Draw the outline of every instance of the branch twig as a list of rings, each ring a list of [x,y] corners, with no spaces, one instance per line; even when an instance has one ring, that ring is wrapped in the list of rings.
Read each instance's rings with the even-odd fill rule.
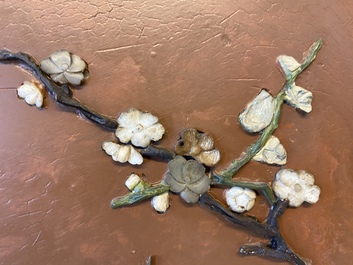
[[[280,233],[278,222],[278,218],[281,216],[288,205],[288,201],[279,201],[272,207],[268,216],[266,222],[261,222],[254,218],[241,214],[234,213],[223,206],[222,204],[209,194],[205,194],[201,195],[199,202],[207,207],[208,209],[220,214],[226,219],[233,223],[244,227],[254,232],[258,235],[270,240],[269,244],[265,245],[261,243],[249,244],[242,246],[239,251],[242,255],[256,255],[276,258],[285,260],[292,264],[301,265],[309,264],[308,261],[300,257],[290,249]]]
[[[14,53],[7,50],[0,50],[0,63],[11,63],[16,64],[33,74],[44,86],[48,92],[57,102],[75,109],[81,113],[87,118],[92,121],[98,124],[111,129],[116,129],[118,125],[117,121],[105,115],[103,115],[91,108],[87,106],[74,97],[72,90],[69,86],[65,85],[60,86],[53,81],[41,70],[39,65],[34,58],[30,55],[22,52]]]

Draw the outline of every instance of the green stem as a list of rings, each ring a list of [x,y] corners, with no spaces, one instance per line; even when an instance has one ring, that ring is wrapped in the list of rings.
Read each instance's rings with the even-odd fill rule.
[[[250,146],[247,150],[245,154],[232,162],[230,164],[226,169],[220,172],[216,172],[217,177],[225,179],[230,180],[237,171],[247,163],[262,149],[273,133],[278,126],[278,124],[281,112],[281,107],[284,101],[285,95],[285,91],[291,87],[300,73],[304,71],[316,57],[316,55],[321,47],[323,42],[322,39],[319,39],[311,46],[307,52],[306,56],[298,70],[287,80],[282,89],[276,97],[275,100],[275,110],[274,115],[270,124],[265,128],[260,136],[257,141]]]
[[[113,208],[117,208],[135,203],[149,198],[166,192],[169,191],[169,185],[161,184],[160,184],[153,186],[149,186],[141,190],[135,191],[133,191],[125,196],[119,197],[114,198],[111,202],[111,207]]]
[[[215,175],[214,174],[212,185],[221,186],[228,186],[232,187],[236,186],[237,187],[246,188],[254,190],[256,190],[263,193],[269,202],[272,207],[276,202],[277,201],[269,184],[270,183],[260,182],[254,182],[246,181],[232,180]]]

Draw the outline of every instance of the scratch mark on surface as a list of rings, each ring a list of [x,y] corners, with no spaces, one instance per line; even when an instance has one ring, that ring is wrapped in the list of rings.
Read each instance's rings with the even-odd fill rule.
[[[37,236],[32,245],[33,246],[37,243],[41,234],[42,230],[40,230]]]
[[[97,53],[101,53],[112,52],[126,49],[133,48],[140,46],[142,46],[142,44],[138,44],[134,45],[129,45],[121,46],[112,48],[102,49],[95,52]]]
[[[240,10],[237,10],[233,12],[222,20],[220,23],[221,24],[228,20],[238,12]]]
[[[214,35],[211,37],[203,41],[202,44],[205,44],[214,39],[220,36],[221,34],[222,33],[217,33],[219,34]]]

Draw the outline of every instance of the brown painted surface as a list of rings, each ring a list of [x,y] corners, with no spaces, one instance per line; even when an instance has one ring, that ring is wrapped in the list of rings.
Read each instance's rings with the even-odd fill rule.
[[[353,52],[353,4],[348,1],[233,1],[100,1],[9,1],[0,2],[0,46],[15,51],[26,51],[40,60],[56,50],[64,48],[79,55],[89,63],[91,76],[85,85],[75,91],[77,97],[104,114],[114,116],[133,107],[158,115],[167,132],[158,145],[171,149],[183,127],[193,127],[212,134],[222,155],[218,169],[223,168],[257,138],[243,132],[237,122],[237,115],[264,86],[274,95],[280,90],[284,80],[275,63],[275,58],[283,53],[300,59],[304,51],[319,37],[324,38],[324,45],[313,65],[297,80],[297,84],[314,93],[313,112],[303,117],[286,104],[276,136],[280,138],[288,153],[288,168],[308,170],[316,175],[316,183],[323,189],[318,204],[287,210],[281,220],[282,231],[291,246],[302,256],[312,259],[314,264],[349,264],[353,258],[352,190],[353,186],[352,64]],[[46,105],[41,111],[17,99],[16,89],[23,81],[33,79],[14,66],[0,66],[0,264],[143,264],[149,255],[154,255],[153,264],[285,264],[274,260],[240,256],[236,253],[242,244],[260,240],[255,235],[230,224],[197,204],[188,206],[176,195],[172,196],[172,205],[167,214],[158,215],[147,202],[113,211],[109,205],[110,200],[127,192],[123,182],[131,172],[144,173],[149,181],[160,181],[167,168],[166,163],[146,160],[142,167],[116,164],[101,149],[101,142],[114,138],[114,134],[82,119],[72,111],[58,105],[48,96],[45,101]],[[271,182],[278,168],[251,162],[239,172],[238,177]],[[258,197],[256,207],[251,213],[263,218],[267,208],[264,198]]]

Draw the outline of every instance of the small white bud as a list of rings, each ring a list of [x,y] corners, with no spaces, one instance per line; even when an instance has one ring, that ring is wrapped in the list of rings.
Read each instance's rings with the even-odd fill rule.
[[[128,189],[132,191],[140,182],[141,181],[140,177],[136,174],[132,173],[128,178],[125,183],[125,185],[126,185]]]
[[[246,211],[248,211],[254,206],[256,197],[256,193],[252,190],[244,188],[238,187],[233,187],[230,189],[225,191],[224,195],[226,199],[227,204],[230,206],[231,210],[238,213],[242,213]]]
[[[161,213],[165,213],[169,207],[170,205],[170,201],[169,192],[166,192],[160,195],[154,196],[151,201],[151,204],[154,209],[158,212]]]

